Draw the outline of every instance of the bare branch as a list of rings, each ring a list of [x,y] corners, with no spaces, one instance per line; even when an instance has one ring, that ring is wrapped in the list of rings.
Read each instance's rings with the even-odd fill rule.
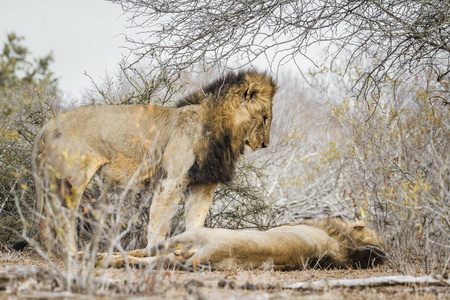
[[[450,73],[450,5],[448,1],[427,0],[423,1],[378,1],[323,0],[319,1],[307,0],[294,1],[290,0],[269,1],[219,0],[187,1],[170,0],[140,1],[136,0],[109,0],[120,5],[129,17],[130,25],[140,30],[137,38],[127,37],[139,59],[152,57],[153,62],[175,73],[190,67],[223,64],[237,59],[240,66],[256,64],[256,59],[264,58],[274,70],[287,63],[299,64],[295,60],[304,57],[318,64],[317,49],[323,50],[326,60],[333,62],[344,49],[351,52],[351,63],[367,55],[372,58],[372,63],[368,64],[355,88],[360,97],[378,93],[386,76],[397,78],[405,72],[416,73],[426,69],[432,69],[441,81]]]

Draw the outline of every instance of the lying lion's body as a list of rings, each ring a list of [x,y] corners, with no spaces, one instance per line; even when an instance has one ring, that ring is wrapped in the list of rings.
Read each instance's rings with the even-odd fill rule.
[[[226,269],[232,267],[251,269],[266,267],[282,270],[301,269],[307,267],[320,267],[324,268],[349,266],[350,267],[365,268],[382,263],[384,254],[382,239],[373,231],[365,227],[364,222],[349,223],[337,218],[309,221],[302,224],[291,226],[280,226],[264,232],[252,230],[237,230],[202,228],[195,228],[167,240],[156,246],[152,250],[153,257],[142,258],[129,256],[126,261],[131,264],[140,265],[157,262],[162,260],[167,264],[183,264],[188,266],[197,265],[209,266],[214,269]],[[109,262],[110,266],[124,266],[125,258],[117,253]]]
[[[186,228],[202,227],[218,182],[229,182],[232,178],[236,162],[246,146],[256,150],[268,145],[269,141],[273,99],[277,87],[268,75],[250,71],[229,74],[201,90],[179,101],[178,107],[132,106],[86,106],[68,112],[52,120],[41,129],[35,140],[32,155],[32,164],[36,187],[38,207],[43,208],[44,199],[52,199],[45,204],[53,205],[60,201],[72,211],[76,211],[87,184],[94,174],[98,174],[108,182],[124,187],[153,188],[154,192],[150,214],[148,233],[148,247],[164,239],[170,225],[170,217],[174,211],[181,193],[186,192]],[[71,214],[69,225],[63,228],[64,236],[60,240],[65,240],[70,251],[75,252],[75,214]],[[48,197],[44,197],[44,191],[48,192]],[[45,206],[48,211],[52,211],[51,207]]]

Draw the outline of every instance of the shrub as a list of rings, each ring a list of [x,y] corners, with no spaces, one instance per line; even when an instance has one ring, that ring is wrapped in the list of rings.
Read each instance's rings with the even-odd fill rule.
[[[444,266],[450,253],[449,235],[450,231],[450,169],[450,108],[439,98],[440,94],[439,90],[448,90],[448,87],[423,73],[412,81],[399,82],[387,81],[391,86],[374,100],[368,99],[366,103],[347,100],[341,105],[335,105],[334,114],[346,134],[346,144],[340,148],[330,145],[329,150],[322,153],[323,159],[330,161],[341,170],[340,175],[346,184],[337,189],[342,203],[353,210],[356,217],[369,218],[386,236],[393,262],[404,271],[415,271],[413,262],[419,262],[428,273],[432,268]]]

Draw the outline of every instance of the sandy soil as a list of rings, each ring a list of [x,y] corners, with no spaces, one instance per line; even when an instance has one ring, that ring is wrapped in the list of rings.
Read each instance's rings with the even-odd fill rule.
[[[388,265],[368,270],[353,270],[349,269],[333,270],[308,270],[284,272],[258,270],[252,271],[232,270],[224,272],[217,272],[205,271],[191,272],[172,270],[118,269],[109,268],[105,270],[99,268],[94,271],[97,278],[109,278],[119,282],[124,291],[128,290],[133,295],[116,294],[114,299],[260,299],[385,299],[450,299],[450,289],[441,287],[396,286],[396,287],[346,289],[340,288],[327,290],[318,292],[283,289],[282,285],[311,280],[357,278],[384,276],[401,275]],[[48,267],[49,264],[30,248],[19,254],[0,253],[0,272],[8,266],[23,265],[31,266]],[[50,295],[23,293],[10,294],[0,291],[0,299],[41,298],[46,298]],[[56,298],[63,299],[86,299],[86,296],[64,294]],[[64,264],[60,261],[54,261],[59,270],[64,270]],[[89,299],[111,299],[111,294],[107,297],[89,297]],[[419,276],[424,274],[412,274]]]

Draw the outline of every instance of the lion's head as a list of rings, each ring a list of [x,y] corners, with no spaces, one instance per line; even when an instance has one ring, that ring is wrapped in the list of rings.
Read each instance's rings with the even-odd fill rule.
[[[352,238],[352,246],[356,247],[375,246],[385,247],[385,244],[383,240],[374,230],[367,227],[364,221],[360,220],[356,220],[353,224],[350,225],[350,234]]]
[[[273,116],[272,112],[273,98],[277,88],[272,79],[264,74],[252,73],[248,73],[244,80],[243,89],[240,108],[237,111],[235,122],[237,128],[242,128],[246,131],[243,140],[244,145],[254,151],[268,146],[270,142],[270,130]]]
[[[203,141],[197,145],[195,163],[189,173],[192,181],[200,183],[225,182],[232,180],[236,162],[240,154],[244,153],[244,148],[248,147],[254,151],[268,146],[270,141],[270,128],[272,120],[272,113],[273,99],[277,88],[273,78],[264,73],[253,71],[231,72],[207,85],[198,92],[192,94],[176,103],[178,107],[189,105],[200,105],[204,106],[205,122],[203,128]]]
[[[322,229],[331,237],[337,240],[341,245],[340,250],[335,253],[333,258],[335,261],[336,266],[342,266],[351,265],[358,268],[366,268],[378,265],[384,262],[386,257],[385,250],[385,245],[382,237],[373,230],[367,227],[364,221],[359,220],[354,222],[347,222],[339,217],[334,217],[321,220],[308,220],[303,223],[306,224],[318,227]],[[327,265],[328,261],[324,260],[324,265]]]

